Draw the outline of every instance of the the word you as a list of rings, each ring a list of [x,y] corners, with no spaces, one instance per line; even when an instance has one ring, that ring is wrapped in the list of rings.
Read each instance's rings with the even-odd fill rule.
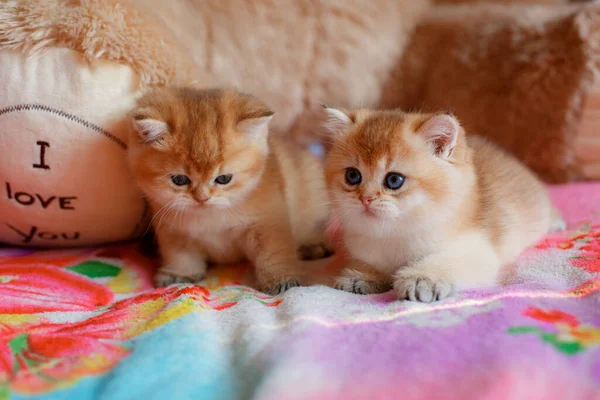
[[[27,243],[31,242],[33,238],[49,241],[54,241],[59,239],[70,240],[77,240],[80,236],[80,232],[64,233],[56,233],[48,231],[41,231],[37,226],[32,226],[26,230],[22,230],[15,227],[7,223],[6,226],[19,235],[22,239],[22,243]]]

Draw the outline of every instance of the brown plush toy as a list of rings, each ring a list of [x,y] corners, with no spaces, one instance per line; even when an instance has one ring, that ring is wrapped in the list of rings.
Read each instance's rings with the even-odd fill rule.
[[[600,179],[600,133],[596,127],[599,108],[598,86],[594,80],[598,66],[600,30],[600,8],[596,6],[539,6],[478,4],[474,5],[437,7],[420,22],[401,63],[397,66],[382,105],[386,107],[445,109],[454,111],[469,131],[491,138],[515,154],[549,182],[562,182],[580,179]]]
[[[339,2],[296,0],[242,2],[238,0],[53,0],[41,1],[15,0],[0,3],[0,194],[0,242],[33,246],[65,246],[99,244],[138,237],[144,232],[150,215],[126,167],[128,112],[140,91],[149,86],[188,83],[204,86],[232,85],[263,98],[276,112],[272,127],[276,134],[294,135],[299,139],[314,138],[318,107],[323,101],[343,107],[400,107],[408,109],[453,110],[469,131],[492,138],[521,158],[549,182],[600,178],[600,138],[594,125],[600,103],[593,78],[597,69],[600,8],[595,5],[567,5],[560,1],[539,0],[513,4],[436,4],[423,0],[363,0]],[[461,3],[465,1],[448,0],[437,3]]]

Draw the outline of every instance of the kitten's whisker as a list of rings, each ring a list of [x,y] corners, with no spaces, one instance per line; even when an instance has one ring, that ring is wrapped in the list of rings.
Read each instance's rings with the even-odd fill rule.
[[[163,212],[158,221],[156,229],[159,230],[162,223],[167,215],[173,211],[178,204],[181,199],[177,198],[167,204],[170,206]]]
[[[145,233],[143,234],[146,234],[152,225],[155,220],[159,215],[162,212],[174,202],[178,200],[177,198],[170,201],[160,208],[159,211],[154,214],[151,220]]]
[[[236,206],[232,204],[231,207],[226,209],[227,212],[232,214],[234,217],[241,218],[243,217],[243,211],[241,210]]]
[[[178,224],[181,225],[183,221],[183,218],[186,213],[187,209],[187,207],[180,207],[177,211],[177,212],[174,219],[176,219]]]
[[[336,211],[334,215],[328,221],[325,226],[325,229],[328,230],[333,227],[333,225],[337,222],[338,222],[342,225],[346,222],[348,218],[347,218],[350,212],[349,210],[342,210],[342,211],[341,215],[339,211]]]

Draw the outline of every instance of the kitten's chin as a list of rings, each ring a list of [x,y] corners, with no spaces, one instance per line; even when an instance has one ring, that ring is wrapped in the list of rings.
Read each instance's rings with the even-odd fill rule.
[[[368,209],[364,209],[359,212],[360,216],[361,217],[371,221],[375,221],[379,220],[383,222],[389,221],[397,218],[400,216],[400,212],[398,210],[389,208],[385,209],[377,208],[370,208]]]
[[[345,229],[362,235],[378,237],[393,234],[398,228],[398,224],[395,222],[396,216],[391,216],[389,212],[373,211],[366,211],[362,210],[357,213],[343,222]]]
[[[370,220],[380,220],[384,221],[397,216],[397,213],[392,213],[385,211],[376,210],[370,209],[366,209],[368,210],[363,210],[361,213],[361,217]]]

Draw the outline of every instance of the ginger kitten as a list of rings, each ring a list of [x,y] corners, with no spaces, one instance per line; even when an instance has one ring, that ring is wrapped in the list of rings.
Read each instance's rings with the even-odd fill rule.
[[[524,165],[482,138],[468,137],[456,119],[450,115],[361,110],[350,112],[325,107],[328,118],[325,127],[331,140],[326,166],[326,178],[335,215],[341,225],[344,244],[351,260],[335,284],[339,289],[362,294],[384,292],[393,288],[399,299],[426,302],[442,299],[455,290],[493,284],[501,267],[514,261],[520,252],[550,231],[553,211],[544,186]]]
[[[130,140],[129,161],[136,179],[154,211],[153,223],[162,259],[162,266],[154,278],[158,287],[180,282],[196,282],[204,277],[208,263],[232,263],[249,260],[255,264],[257,281],[261,289],[275,294],[299,284],[298,258],[311,259],[326,256],[328,251],[322,231],[327,215],[324,173],[318,161],[305,151],[279,140],[268,138],[268,125],[274,113],[254,97],[229,89],[200,90],[188,88],[167,88],[150,91],[141,98],[133,114],[133,134]]]

